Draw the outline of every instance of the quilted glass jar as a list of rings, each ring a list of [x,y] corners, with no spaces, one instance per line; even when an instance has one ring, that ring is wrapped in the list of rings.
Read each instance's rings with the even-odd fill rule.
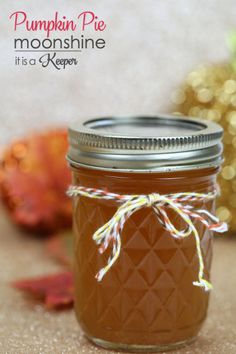
[[[126,219],[121,234],[121,249],[118,258],[99,282],[95,276],[99,270],[106,266],[112,251],[113,243],[109,245],[101,255],[93,238],[94,233],[113,217],[119,206],[115,200],[75,196],[73,200],[74,210],[75,256],[75,308],[79,323],[86,336],[95,344],[108,348],[148,352],[172,349],[193,341],[196,337],[206,317],[209,297],[209,292],[192,284],[198,278],[199,264],[194,236],[176,238],[159,222],[156,214],[151,207],[142,207]],[[108,118],[91,120],[69,129],[70,147],[68,155],[73,177],[73,185],[105,191],[119,195],[166,195],[186,192],[210,194],[215,188],[217,173],[222,160],[221,128],[214,123],[190,119],[170,117],[135,117],[133,118]],[[204,278],[209,282],[212,253],[212,233],[198,220],[194,220],[194,226],[198,231],[204,266]],[[168,216],[176,229],[186,229],[185,221],[173,210],[168,210]],[[197,209],[214,212],[214,199],[192,202]]]

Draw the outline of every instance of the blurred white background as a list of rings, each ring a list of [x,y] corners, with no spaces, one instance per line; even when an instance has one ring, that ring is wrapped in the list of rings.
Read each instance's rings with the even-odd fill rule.
[[[236,27],[236,3],[232,0],[180,0],[176,1],[170,0],[159,1],[155,0],[101,0],[97,1],[59,0],[30,0],[2,0],[0,6],[0,45],[1,49],[0,70],[0,91],[1,103],[0,118],[1,122],[0,137],[1,145],[16,137],[23,135],[26,131],[54,125],[63,125],[89,116],[136,114],[153,114],[167,111],[170,104],[170,94],[181,82],[190,70],[200,63],[217,62],[227,59],[229,55],[225,39],[228,32]],[[8,18],[11,13],[18,10],[25,10],[31,18],[52,18],[55,11],[70,18],[84,10],[92,10],[107,21],[107,29],[104,35],[107,43],[105,50],[79,53],[80,66],[67,68],[64,72],[53,69],[47,70],[40,67],[14,67],[13,39],[15,35],[12,23]]]

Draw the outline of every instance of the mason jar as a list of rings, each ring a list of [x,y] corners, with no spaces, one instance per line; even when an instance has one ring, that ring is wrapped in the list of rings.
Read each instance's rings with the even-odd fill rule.
[[[107,348],[131,351],[153,352],[176,348],[191,342],[195,339],[206,317],[211,286],[210,279],[210,271],[212,255],[212,232],[216,224],[216,219],[208,220],[209,214],[214,218],[214,202],[217,190],[216,179],[222,160],[222,130],[220,126],[212,122],[186,118],[165,116],[148,117],[111,117],[88,120],[69,129],[69,147],[68,158],[72,172],[73,184],[69,192],[73,199],[75,293],[75,310],[78,321],[87,338],[97,345]]]

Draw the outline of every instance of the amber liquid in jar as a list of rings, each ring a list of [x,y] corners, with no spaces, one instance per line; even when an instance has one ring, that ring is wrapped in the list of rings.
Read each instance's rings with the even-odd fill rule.
[[[152,208],[144,208],[136,212],[126,221],[122,234],[122,246],[121,253],[117,261],[99,283],[95,278],[96,273],[107,263],[111,250],[109,247],[104,254],[99,254],[98,247],[92,239],[94,232],[108,221],[114,214],[119,206],[116,202],[82,197],[74,199],[75,262],[75,302],[76,314],[81,327],[89,339],[102,346],[121,349],[149,351],[147,350],[170,349],[191,341],[196,337],[206,316],[208,304],[209,293],[200,288],[193,285],[193,281],[198,280],[199,263],[196,252],[195,240],[193,234],[184,239],[177,239],[172,236],[160,225]],[[213,190],[216,179],[216,168],[187,171],[153,173],[129,173],[105,171],[72,167],[73,173],[73,181],[75,185],[102,189],[121,194],[142,194],[157,193],[164,194],[182,192],[197,192],[206,193]],[[212,255],[212,235],[200,222],[194,222],[200,236],[205,268],[205,279],[209,279],[209,274]],[[170,209],[168,214],[176,227],[185,228],[184,222]],[[213,212],[214,204],[211,200],[194,206],[200,207]]]

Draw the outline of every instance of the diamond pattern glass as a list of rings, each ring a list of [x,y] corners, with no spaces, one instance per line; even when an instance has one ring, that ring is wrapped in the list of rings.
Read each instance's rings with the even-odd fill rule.
[[[151,208],[146,208],[137,212],[127,220],[122,233],[122,249],[119,259],[105,276],[101,282],[96,282],[95,275],[106,263],[110,253],[110,249],[101,255],[92,238],[93,233],[110,219],[117,209],[117,205],[112,201],[96,200],[82,197],[74,200],[75,260],[76,299],[75,303],[77,318],[85,333],[90,337],[113,343],[121,343],[129,345],[159,345],[184,341],[196,336],[206,316],[209,294],[200,288],[193,286],[192,282],[198,279],[198,259],[196,253],[195,240],[192,235],[184,239],[179,240],[172,237],[159,223]],[[130,187],[130,178],[124,176],[125,181],[116,180],[116,175],[107,177],[99,174],[95,175],[90,172],[74,174],[75,183],[100,188],[108,186],[110,191],[125,193],[144,193],[144,187],[148,193],[162,189],[170,191],[182,191],[183,186],[176,183],[176,175],[172,188],[165,183],[165,188],[160,187],[160,180],[155,181],[151,179],[149,185],[141,188],[134,184]],[[208,280],[212,255],[212,235],[200,224],[196,223],[201,239],[201,246],[204,258],[205,268],[205,276]],[[198,179],[193,175],[187,176],[179,174],[189,191],[196,189]],[[201,181],[201,189],[208,190],[212,188],[213,178],[209,171]],[[171,218],[175,225],[184,227],[183,223],[172,211]],[[213,205],[209,201],[206,205],[202,204],[201,208],[213,209]]]

